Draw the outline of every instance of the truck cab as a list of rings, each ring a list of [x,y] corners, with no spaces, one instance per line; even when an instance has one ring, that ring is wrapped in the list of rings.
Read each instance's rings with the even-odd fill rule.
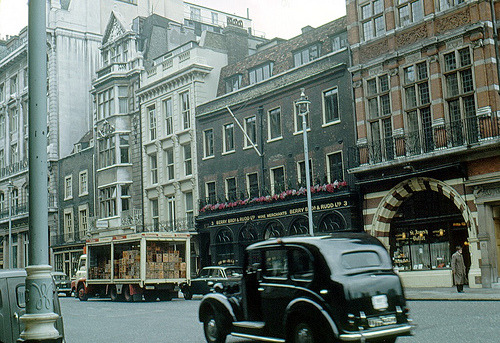
[[[6,270],[0,270],[0,342],[5,343],[15,343],[24,329],[24,325],[19,318],[26,313],[26,305],[25,288],[26,272],[22,269],[8,269]],[[64,330],[58,296],[54,286],[54,290],[53,301],[54,307],[53,311],[60,316],[56,323],[55,327],[62,336],[60,341],[64,341]]]
[[[80,284],[84,284],[84,283],[86,279],[86,266],[87,256],[86,254],[82,254],[79,259],[78,268],[74,278],[71,282],[71,291],[74,292],[75,297],[78,297],[77,291],[79,283]]]

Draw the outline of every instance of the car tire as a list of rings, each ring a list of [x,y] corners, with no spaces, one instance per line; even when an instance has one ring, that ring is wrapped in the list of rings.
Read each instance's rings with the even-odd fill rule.
[[[185,286],[182,291],[184,299],[187,300],[191,300],[193,296],[191,289],[187,286]]]
[[[115,302],[119,300],[119,297],[117,291],[116,286],[112,285],[109,289],[109,294],[111,301]]]
[[[122,289],[123,297],[124,295],[124,300],[127,302],[131,302],[133,301],[133,297],[130,293],[130,286],[128,285],[124,285]]]
[[[208,343],[225,343],[227,334],[225,331],[221,318],[214,313],[210,312],[206,317],[203,324],[204,334],[206,339]]]
[[[80,301],[86,301],[88,300],[88,296],[85,291],[85,288],[83,284],[80,284],[77,289],[77,296]]]
[[[308,322],[302,321],[298,321],[293,330],[292,337],[292,343],[311,343],[320,342],[320,337],[318,337],[318,332],[315,330],[313,325]]]

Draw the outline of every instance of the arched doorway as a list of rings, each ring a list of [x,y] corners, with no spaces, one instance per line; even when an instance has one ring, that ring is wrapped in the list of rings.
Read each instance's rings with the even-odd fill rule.
[[[215,255],[217,259],[217,264],[234,264],[234,240],[233,235],[231,231],[227,226],[218,231],[215,238],[215,245],[214,243],[215,251]]]
[[[389,237],[390,253],[393,258],[394,264],[400,270],[437,270],[450,268],[451,255],[455,252],[455,248],[458,244],[464,247],[463,253],[466,266],[470,267],[470,256],[468,246],[468,228],[461,212],[450,198],[439,192],[428,189],[416,192],[405,198],[396,211],[390,223],[390,232]]]
[[[288,235],[292,236],[297,235],[305,235],[309,233],[309,229],[308,218],[304,217],[300,217],[296,219],[295,219],[290,226]]]

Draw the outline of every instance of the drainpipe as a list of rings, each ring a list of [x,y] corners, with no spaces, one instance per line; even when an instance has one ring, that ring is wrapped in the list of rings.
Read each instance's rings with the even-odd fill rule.
[[[494,0],[490,0],[490,7],[492,20],[493,30],[493,37],[495,49],[496,65],[496,66],[498,81],[497,85],[500,85],[500,67],[499,63],[500,59],[500,52],[498,42],[498,32],[494,4]],[[500,88],[498,91],[500,94]]]
[[[263,106],[259,106],[258,111],[260,123],[260,140],[261,150],[260,148],[261,153],[260,157],[261,161],[261,189],[264,190],[265,188],[265,171],[264,150],[264,140],[263,127],[264,115]],[[260,194],[258,195],[262,195],[264,194]]]
[[[54,284],[51,274],[52,268],[49,264],[48,218],[47,143],[47,100],[46,95],[47,63],[46,4],[46,0],[30,0],[28,8],[29,13],[28,36],[29,105],[29,243],[29,264],[26,268],[27,276],[25,285],[26,305],[26,313],[19,320],[25,325],[25,329],[20,335],[18,342],[62,342],[62,337],[55,327],[55,322],[61,317],[54,313]]]

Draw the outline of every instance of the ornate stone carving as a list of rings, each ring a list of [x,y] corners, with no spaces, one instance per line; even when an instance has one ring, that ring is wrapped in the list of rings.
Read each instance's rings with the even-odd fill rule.
[[[115,128],[106,120],[104,120],[104,122],[99,126],[97,131],[98,131],[99,136],[102,137],[108,136],[114,133],[115,132]]]
[[[390,76],[394,76],[398,75],[399,70],[398,68],[394,68],[390,70],[389,73]]]
[[[447,17],[436,20],[436,33],[443,33],[452,29],[463,26],[471,21],[469,12],[468,8],[463,11],[456,13]]]
[[[500,198],[500,187],[490,188],[485,188],[481,186],[476,186],[473,192],[476,198]]]
[[[400,47],[414,43],[427,37],[427,29],[425,24],[416,28],[408,32],[405,32],[401,34],[396,37],[396,43],[398,47]]]
[[[362,81],[360,80],[356,80],[358,81],[354,81],[353,84],[353,88],[358,88],[362,86]]]
[[[371,59],[382,55],[388,52],[389,51],[388,42],[384,40],[380,42],[369,46],[367,46],[362,49],[360,49],[360,62],[363,63]]]

